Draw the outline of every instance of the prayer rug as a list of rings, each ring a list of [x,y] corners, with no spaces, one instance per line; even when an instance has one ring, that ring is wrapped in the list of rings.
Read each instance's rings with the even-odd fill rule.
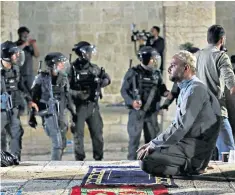
[[[154,177],[142,171],[140,167],[134,166],[89,166],[89,169],[87,173],[84,177],[80,186],[74,186],[71,191],[70,195],[132,195],[130,194],[137,195],[164,195],[168,194],[168,190],[166,187],[174,186],[175,185],[172,178],[167,177],[167,178],[158,177]]]
[[[159,177],[155,177],[148,174],[141,170],[140,167],[134,166],[89,166],[89,169],[87,173],[84,177],[81,186],[92,184],[99,185],[132,185],[136,186],[141,185],[145,186],[152,185],[161,184],[167,186],[175,186],[173,179],[174,178],[165,177],[167,178]]]

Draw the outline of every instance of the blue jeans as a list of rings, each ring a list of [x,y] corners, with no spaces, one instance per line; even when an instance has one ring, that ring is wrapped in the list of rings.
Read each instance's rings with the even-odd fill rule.
[[[218,150],[219,156],[219,160],[222,160],[222,152],[229,152],[231,150],[235,150],[235,145],[233,137],[231,125],[230,124],[228,118],[224,117],[222,121],[222,124],[221,129],[219,133],[219,135],[217,139],[216,146]]]

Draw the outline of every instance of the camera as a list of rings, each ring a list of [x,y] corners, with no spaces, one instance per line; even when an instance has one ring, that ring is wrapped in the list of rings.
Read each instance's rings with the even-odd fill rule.
[[[140,31],[139,30],[135,30],[136,25],[135,24],[131,24],[131,32],[132,30],[131,41],[134,42],[135,42],[142,39],[142,40],[146,41],[152,38],[152,37],[151,33],[144,30]]]

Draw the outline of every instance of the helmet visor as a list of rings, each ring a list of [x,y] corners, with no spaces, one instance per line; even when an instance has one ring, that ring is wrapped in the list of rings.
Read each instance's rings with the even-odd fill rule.
[[[19,49],[16,45],[15,47],[13,47],[9,49],[9,53],[12,55],[16,53],[20,52],[20,47]]]
[[[92,55],[96,55],[97,52],[96,47],[95,45],[90,45],[88,46],[84,46],[80,48],[80,51],[85,54],[91,53]]]

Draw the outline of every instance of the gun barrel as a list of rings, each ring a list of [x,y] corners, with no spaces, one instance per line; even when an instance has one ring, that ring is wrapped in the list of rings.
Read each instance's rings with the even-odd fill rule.
[[[42,65],[42,61],[40,59],[38,67],[38,73],[42,72],[41,71]]]
[[[70,52],[69,57],[69,61],[71,64],[72,60],[72,54]]]
[[[132,66],[132,61],[134,60],[130,59],[129,66],[130,69]]]

